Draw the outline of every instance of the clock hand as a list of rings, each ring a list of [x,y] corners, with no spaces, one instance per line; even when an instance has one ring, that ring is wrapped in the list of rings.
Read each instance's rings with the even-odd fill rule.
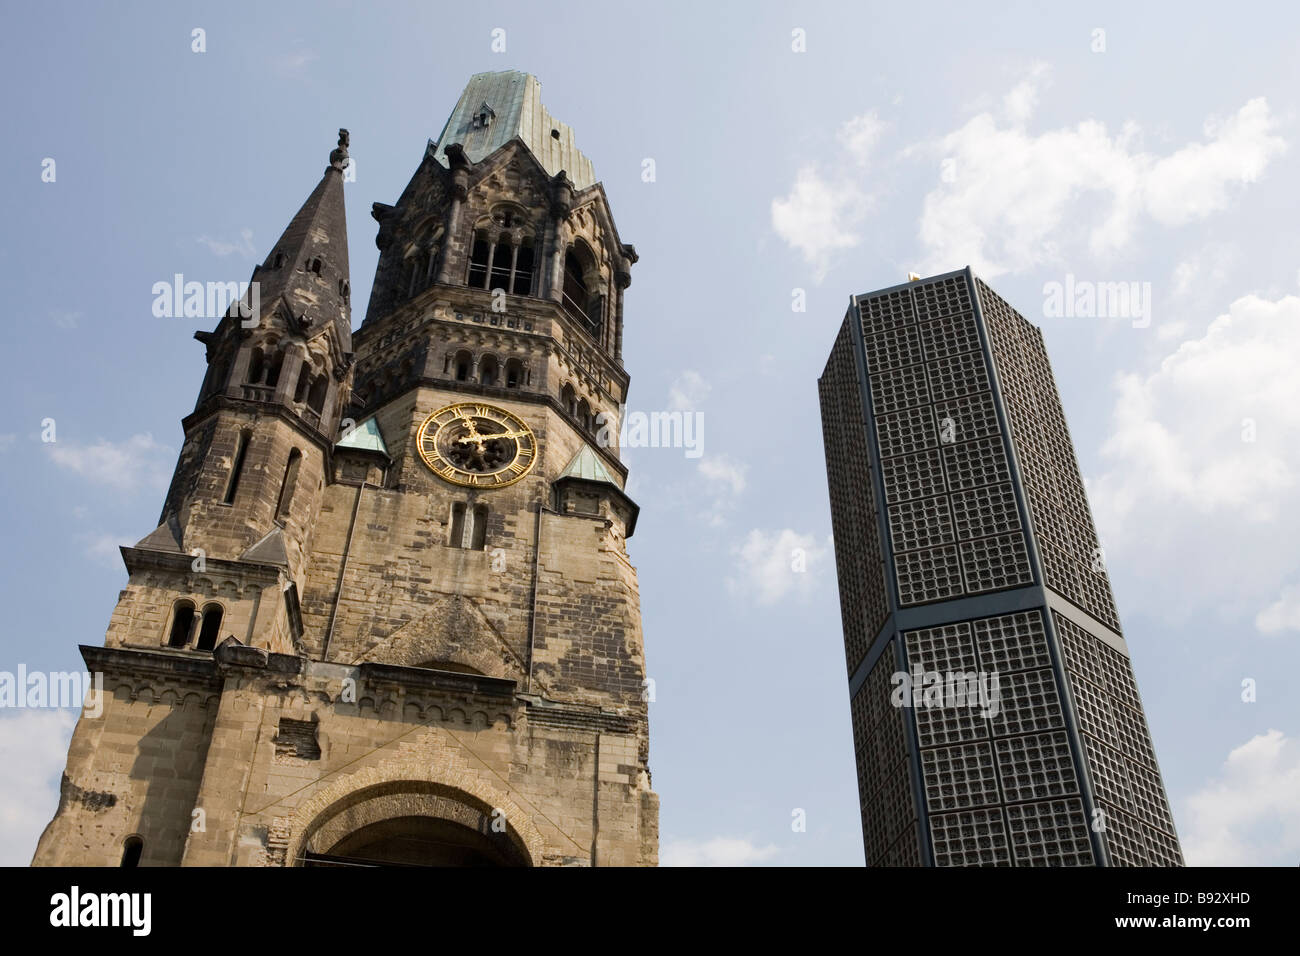
[[[522,431],[506,431],[500,433],[478,434],[471,436],[463,436],[457,439],[457,442],[462,443],[480,442],[492,439],[515,439],[524,437],[529,433]]]
[[[477,430],[474,420],[468,416],[462,416],[461,420],[465,425],[469,433],[469,437],[474,441],[481,441],[482,439]]]

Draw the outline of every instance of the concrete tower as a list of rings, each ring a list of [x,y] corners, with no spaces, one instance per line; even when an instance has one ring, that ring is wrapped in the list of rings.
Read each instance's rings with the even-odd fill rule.
[[[158,528],[124,553],[129,576],[102,647],[82,647],[89,669],[106,675],[103,714],[84,713],[74,732],[58,810],[36,849],[35,864],[252,865],[356,864],[652,865],[657,862],[658,797],[650,788],[645,670],[636,575],[625,550],[638,518],[617,448],[601,440],[596,415],[617,413],[630,381],[621,363],[623,297],[637,253],[619,238],[605,195],[569,129],[544,110],[535,77],[508,72],[475,75],[395,205],[374,204],[380,259],[364,323],[352,334],[343,188],[348,143],[345,130],[322,180],[253,276],[261,293],[258,322],[232,311],[212,333],[198,332],[210,362]]]
[[[871,865],[1182,865],[1182,857],[1042,334],[967,269],[854,297],[819,384],[867,862]]]

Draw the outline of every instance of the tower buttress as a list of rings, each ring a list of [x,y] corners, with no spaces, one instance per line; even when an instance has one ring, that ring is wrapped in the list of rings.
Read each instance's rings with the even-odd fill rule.
[[[247,294],[227,311],[214,330],[194,334],[205,345],[208,367],[194,411],[184,419],[185,440],[161,514],[159,527],[124,554],[133,577],[108,633],[132,631],[144,604],[158,603],[157,614],[174,616],[175,592],[189,593],[199,579],[206,588],[220,590],[218,568],[238,577],[254,572],[286,594],[276,596],[271,615],[259,594],[256,607],[246,600],[247,583],[227,583],[240,597],[206,602],[222,607],[221,637],[236,635],[240,641],[293,648],[302,628],[296,599],[303,586],[314,526],[343,407],[349,399],[352,357],[349,272],[342,173],[348,164],[348,131],[342,130],[322,178],[252,275]],[[188,646],[198,646],[202,601],[195,597],[196,619]],[[136,593],[137,572],[150,567],[150,586]],[[175,567],[175,574],[159,576],[167,557]],[[171,641],[171,625],[165,624],[160,640]]]

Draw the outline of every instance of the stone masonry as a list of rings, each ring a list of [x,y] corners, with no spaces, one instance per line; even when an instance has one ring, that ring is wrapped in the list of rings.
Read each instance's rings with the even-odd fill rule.
[[[257,322],[233,308],[212,332],[198,332],[209,362],[157,529],[122,554],[129,574],[101,646],[82,646],[89,671],[105,674],[103,715],[83,714],[74,732],[57,811],[39,843],[33,865],[120,865],[129,846],[140,846],[140,865],[656,865],[659,797],[650,788],[645,668],[637,579],[624,542],[635,530],[637,507],[623,492],[627,472],[598,415],[616,415],[629,385],[622,359],[623,297],[637,253],[619,237],[603,190],[566,128],[543,109],[534,77],[509,71],[472,77],[438,142],[430,142],[409,185],[394,205],[375,203],[380,259],[365,321],[352,332],[343,182],[349,159],[345,130],[321,181],[252,276],[261,291]],[[419,427],[434,411],[459,402],[479,403],[514,415],[536,435],[537,462],[522,479],[499,489],[457,485],[432,472],[416,447]]]

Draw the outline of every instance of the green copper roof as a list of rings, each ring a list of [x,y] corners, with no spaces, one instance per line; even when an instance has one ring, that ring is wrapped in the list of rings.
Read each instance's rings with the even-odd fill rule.
[[[578,190],[595,184],[595,176],[591,161],[576,147],[572,129],[554,118],[541,103],[541,84],[533,75],[515,71],[477,73],[469,81],[436,144],[435,160],[448,166],[445,149],[449,143],[460,143],[471,162],[479,162],[515,137],[520,137],[548,174],[553,176],[563,170]]]
[[[558,478],[573,477],[593,481],[606,482],[618,487],[616,483],[591,447],[584,443]]]
[[[381,432],[375,420],[372,416],[356,427],[348,436],[336,443],[336,447],[375,451],[388,455],[388,451]]]

